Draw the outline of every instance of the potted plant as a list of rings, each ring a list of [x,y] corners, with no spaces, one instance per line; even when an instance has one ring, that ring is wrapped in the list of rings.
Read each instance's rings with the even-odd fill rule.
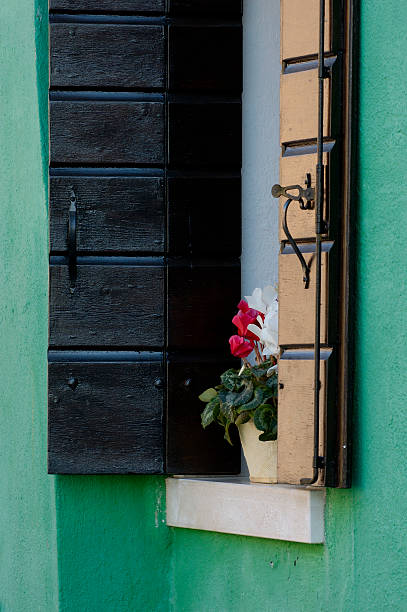
[[[219,384],[203,392],[198,398],[206,404],[201,416],[202,426],[205,428],[212,423],[217,423],[225,429],[225,439],[231,444],[229,429],[232,424],[237,426],[248,466],[251,482],[273,483],[277,482],[277,413],[278,389],[277,374],[279,349],[277,343],[278,319],[278,306],[277,293],[274,287],[268,286],[263,289],[256,288],[251,296],[246,296],[238,305],[238,312],[231,321],[236,325],[238,333],[229,339],[231,354],[244,361],[240,369],[229,369],[221,375]]]

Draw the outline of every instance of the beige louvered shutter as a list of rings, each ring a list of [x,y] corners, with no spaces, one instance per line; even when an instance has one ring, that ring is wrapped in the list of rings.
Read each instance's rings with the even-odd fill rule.
[[[348,364],[347,351],[349,272],[349,240],[350,114],[351,38],[352,8],[350,0],[325,0],[323,106],[320,129],[323,133],[324,194],[322,198],[321,263],[319,409],[319,442],[314,430],[316,422],[314,388],[316,341],[316,286],[317,282],[316,197],[308,205],[294,200],[287,207],[286,226],[309,269],[309,286],[304,281],[304,274],[300,260],[284,229],[285,206],[289,194],[300,194],[294,189],[280,199],[279,316],[279,342],[282,349],[279,371],[278,482],[293,484],[310,484],[349,487],[348,394]],[[281,43],[280,134],[281,142],[280,181],[282,187],[297,185],[317,191],[316,167],[317,163],[318,116],[322,109],[319,102],[318,55],[320,40],[320,0],[281,0]],[[315,439],[319,448],[318,455],[314,451]]]

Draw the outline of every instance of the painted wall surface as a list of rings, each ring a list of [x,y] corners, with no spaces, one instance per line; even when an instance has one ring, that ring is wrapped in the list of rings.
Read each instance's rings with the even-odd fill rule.
[[[0,171],[0,374],[0,455],[0,612],[146,612],[255,612],[262,610],[269,612],[404,612],[407,583],[405,528],[407,505],[405,397],[407,386],[404,363],[407,357],[406,327],[405,228],[407,224],[407,197],[402,186],[406,161],[406,42],[399,25],[407,22],[406,0],[361,2],[359,178],[355,191],[357,251],[355,311],[355,360],[354,487],[348,491],[328,491],[326,514],[326,545],[305,545],[169,528],[165,527],[163,479],[150,477],[52,477],[46,475],[47,223],[46,153],[46,0],[4,0],[0,5]]]
[[[41,46],[46,41],[45,14],[36,13],[33,1],[13,2],[0,2],[0,276],[0,582],[0,611],[15,612],[57,610],[57,567],[54,482],[46,476],[46,411],[47,279],[47,231],[46,186],[44,167],[46,139],[39,120],[45,120],[43,99],[39,99],[37,80],[47,82],[46,48]]]

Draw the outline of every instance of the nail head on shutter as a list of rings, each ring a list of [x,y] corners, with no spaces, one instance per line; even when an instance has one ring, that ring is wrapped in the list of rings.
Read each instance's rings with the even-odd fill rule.
[[[72,377],[68,379],[68,385],[74,392],[77,387],[78,385],[78,381],[76,378]]]
[[[154,386],[158,389],[162,389],[164,385],[164,382],[162,378],[157,378],[154,382]]]

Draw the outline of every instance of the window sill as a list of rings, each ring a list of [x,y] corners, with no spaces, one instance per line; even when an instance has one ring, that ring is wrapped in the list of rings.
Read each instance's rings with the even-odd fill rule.
[[[284,485],[270,485],[250,483],[248,478],[235,477],[223,478],[195,478],[175,477],[166,479],[167,511],[167,526],[204,530],[233,534],[306,543],[324,543],[324,515],[325,493],[324,489],[314,489]]]

